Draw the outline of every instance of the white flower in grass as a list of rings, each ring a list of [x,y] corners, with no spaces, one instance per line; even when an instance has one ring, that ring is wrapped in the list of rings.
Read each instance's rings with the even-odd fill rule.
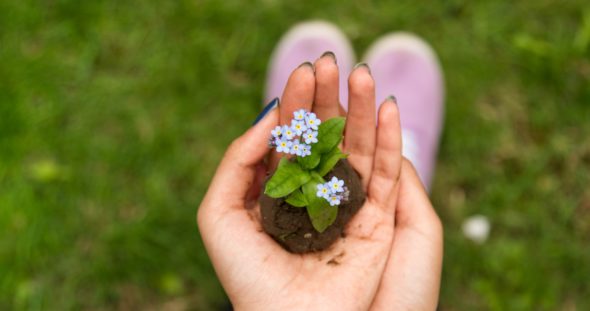
[[[276,152],[290,153],[293,143],[290,141],[286,139],[281,139],[277,141]]]
[[[285,125],[284,127],[283,125],[282,132],[283,134],[286,139],[290,140],[294,138],[296,133],[295,132],[291,127]]]
[[[307,129],[307,127],[304,121],[292,120],[291,127],[292,130],[298,135],[302,135]]]
[[[318,184],[317,187],[317,191],[316,196],[319,197],[324,198],[328,200],[331,194],[330,190],[326,184]]]
[[[302,136],[302,137],[305,141],[306,145],[307,144],[317,143],[318,141],[317,137],[318,133],[317,131],[314,131],[310,129],[308,129]]]
[[[341,196],[337,195],[333,194],[335,195],[331,195],[328,200],[331,206],[339,205],[341,202]]]
[[[276,138],[280,138],[282,135],[283,131],[283,127],[279,126],[277,126],[271,131],[272,137]]]
[[[304,109],[300,109],[294,112],[294,119],[297,120],[304,120],[307,113],[308,112]]]
[[[318,130],[318,126],[321,124],[321,120],[317,118],[315,113],[310,113],[306,115],[305,120],[307,127],[312,129],[314,130]]]
[[[468,218],[463,222],[462,229],[464,236],[473,241],[479,244],[484,243],[487,239],[489,235],[490,229],[490,223],[487,217],[482,215],[475,215]]]
[[[331,192],[334,193],[339,193],[344,191],[343,186],[344,186],[344,182],[343,180],[339,180],[338,178],[334,176],[330,181],[328,184]]]

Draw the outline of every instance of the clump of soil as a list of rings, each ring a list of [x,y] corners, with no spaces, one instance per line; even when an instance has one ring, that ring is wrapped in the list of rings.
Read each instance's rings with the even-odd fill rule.
[[[302,253],[325,250],[343,234],[344,227],[362,206],[366,198],[359,175],[350,165],[346,159],[339,161],[332,171],[323,178],[329,181],[333,175],[343,180],[350,192],[349,201],[344,203],[340,204],[336,221],[322,233],[317,232],[313,227],[305,208],[294,207],[281,198],[277,199],[269,197],[262,193],[259,199],[261,209],[262,223],[263,229],[287,250],[294,253]]]

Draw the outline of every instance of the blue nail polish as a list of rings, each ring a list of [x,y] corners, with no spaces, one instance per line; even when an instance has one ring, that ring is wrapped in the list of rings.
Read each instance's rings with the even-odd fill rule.
[[[261,120],[271,111],[278,106],[279,102],[279,97],[275,98],[268,104],[264,107],[262,111],[256,118],[252,125],[254,125],[258,123]]]

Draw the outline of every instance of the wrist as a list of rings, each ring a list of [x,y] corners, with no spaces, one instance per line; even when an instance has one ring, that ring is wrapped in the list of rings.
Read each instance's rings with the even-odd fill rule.
[[[278,310],[285,311],[316,310],[337,310],[341,311],[354,310],[368,310],[370,306],[361,305],[360,301],[351,301],[348,303],[342,300],[336,301],[327,301],[324,299],[309,299],[311,297],[299,296],[294,299],[287,301],[277,301],[275,297],[269,297],[269,301],[249,302],[232,302],[233,309],[236,311],[274,311]]]
[[[284,311],[313,310],[308,305],[301,303],[297,303],[293,302],[289,303],[282,301],[266,301],[261,303],[238,303],[240,302],[234,303],[232,301],[233,310],[238,311],[272,311],[279,310]]]

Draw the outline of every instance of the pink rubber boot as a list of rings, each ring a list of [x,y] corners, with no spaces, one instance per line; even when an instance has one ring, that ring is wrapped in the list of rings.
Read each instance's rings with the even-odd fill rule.
[[[376,98],[378,105],[389,95],[395,95],[399,107],[401,120],[403,145],[403,155],[414,164],[423,183],[428,190],[430,187],[434,171],[440,134],[442,127],[444,104],[444,90],[442,73],[436,56],[431,47],[421,39],[409,33],[395,33],[384,36],[370,47],[365,55],[364,60],[369,65],[376,84]]]
[[[339,70],[339,78],[340,102],[344,104],[348,103],[347,80],[355,60],[354,52],[346,36],[335,25],[322,21],[311,21],[298,24],[292,27],[281,39],[277,45],[272,55],[268,70],[267,76],[265,96],[265,103],[276,97],[281,97],[289,76],[294,69],[304,62],[308,61],[312,63],[326,51],[330,51],[334,53],[336,57]]]

